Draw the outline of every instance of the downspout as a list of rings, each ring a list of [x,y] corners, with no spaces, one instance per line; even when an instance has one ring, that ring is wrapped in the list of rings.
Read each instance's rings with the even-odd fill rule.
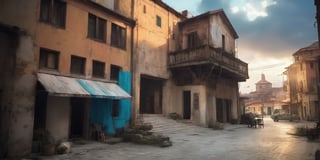
[[[210,41],[209,42],[210,35],[210,15],[207,17],[209,17],[208,20],[208,24],[207,37],[207,44],[209,47]]]
[[[170,15],[169,17],[169,11],[167,12],[168,18],[168,23],[167,21],[168,25],[168,30],[169,31],[170,31],[170,33],[169,32],[168,33],[168,37],[167,42],[168,46],[167,44],[167,55],[169,53],[170,45],[170,34],[171,32],[172,32],[174,32],[170,30],[169,20]],[[168,56],[167,57],[168,59]],[[168,60],[167,61],[168,63]]]
[[[318,45],[320,48],[320,40],[319,42],[320,36],[320,24],[319,26],[320,20],[320,0],[314,0],[314,3],[316,7],[316,18],[315,16],[317,23],[316,21],[317,25],[318,37]]]
[[[134,64],[134,31],[136,24],[136,20],[135,23],[132,27],[131,30],[131,46],[130,61],[131,79],[131,96],[132,94],[131,101],[131,112],[130,125],[133,126],[135,125],[136,116],[135,103],[135,80],[134,75],[135,77]],[[134,14],[135,0],[131,0],[131,18],[134,19]]]
[[[316,7],[316,18],[318,37],[318,49],[320,46],[320,0],[314,0],[315,3],[314,3]],[[317,75],[317,87],[318,103],[318,122],[320,122],[320,80],[319,73],[320,75],[319,67],[320,57],[317,57],[317,60],[318,68],[316,76]]]

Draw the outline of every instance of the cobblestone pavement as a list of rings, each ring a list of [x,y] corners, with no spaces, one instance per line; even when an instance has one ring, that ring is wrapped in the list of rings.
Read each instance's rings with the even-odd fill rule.
[[[184,122],[178,122],[164,118],[160,116],[146,116],[145,120],[154,123],[154,132],[162,133],[169,136],[173,142],[173,147],[164,148],[126,143],[120,143],[112,145],[96,142],[91,142],[84,141],[73,145],[72,152],[68,154],[43,157],[40,159],[51,160],[73,159],[82,160],[154,160],[242,160],[313,160],[315,151],[320,148],[320,141],[312,142],[308,141],[305,137],[298,137],[288,134],[295,126],[314,125],[303,121],[298,123],[285,121],[274,122],[269,118],[265,118],[265,128],[248,128],[244,125],[233,125],[227,124],[224,130],[214,130],[197,126]]]

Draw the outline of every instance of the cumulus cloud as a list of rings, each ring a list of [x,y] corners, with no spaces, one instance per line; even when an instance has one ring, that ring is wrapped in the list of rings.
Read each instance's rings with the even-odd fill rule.
[[[275,5],[278,3],[274,0],[264,0],[260,1],[254,0],[232,0],[230,1],[230,5],[229,7],[232,13],[236,14],[241,12],[244,13],[249,21],[253,21],[260,17],[264,17],[268,16],[267,8],[270,6]]]

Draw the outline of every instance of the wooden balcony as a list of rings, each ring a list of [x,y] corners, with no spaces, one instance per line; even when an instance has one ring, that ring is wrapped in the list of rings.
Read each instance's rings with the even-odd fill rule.
[[[178,51],[171,53],[169,53],[168,61],[168,65],[169,69],[172,69],[186,67],[202,65],[212,64],[222,69],[234,78],[238,79],[240,81],[244,81],[249,78],[248,77],[248,64],[242,61],[231,54],[216,48],[211,47],[211,46],[206,45],[200,47]]]

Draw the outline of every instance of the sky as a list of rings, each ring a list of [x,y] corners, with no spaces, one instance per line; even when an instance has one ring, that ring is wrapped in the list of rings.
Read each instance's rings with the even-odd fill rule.
[[[286,67],[293,63],[293,59],[292,54],[299,49],[310,45],[317,40],[317,33],[315,15],[316,12],[314,4],[314,0],[186,0],[162,0],[176,10],[180,12],[187,9],[194,16],[211,10],[224,9],[228,17],[239,36],[236,42],[237,57],[248,64],[249,70],[249,79],[245,82],[240,82],[240,93],[247,93],[255,91],[255,83],[261,79],[261,74],[265,74],[267,80],[273,84],[273,87],[282,87],[283,82],[286,78],[283,74]]]

